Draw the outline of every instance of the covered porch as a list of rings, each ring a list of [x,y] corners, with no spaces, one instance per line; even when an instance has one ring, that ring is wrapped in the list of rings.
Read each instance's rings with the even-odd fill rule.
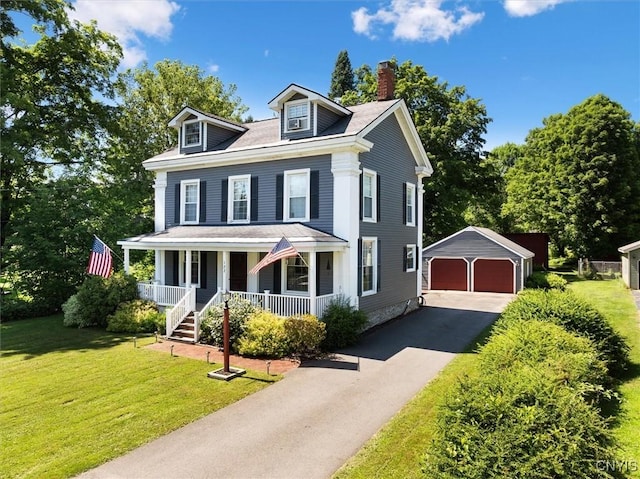
[[[293,224],[206,226],[179,226],[160,232],[143,235],[117,242],[124,249],[125,271],[129,269],[129,251],[134,249],[155,251],[155,281],[138,285],[140,297],[154,301],[159,305],[167,307],[167,331],[168,337],[188,317],[193,318],[196,340],[200,322],[210,308],[233,295],[240,296],[255,305],[282,316],[313,314],[320,317],[330,300],[340,294],[348,295],[348,245],[346,241],[321,231],[297,223]],[[279,260],[262,268],[255,275],[249,272],[274,246],[282,237],[286,237],[297,251],[299,255]]]

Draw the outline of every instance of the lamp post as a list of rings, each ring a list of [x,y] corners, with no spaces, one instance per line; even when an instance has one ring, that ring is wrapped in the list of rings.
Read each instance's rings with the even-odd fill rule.
[[[230,373],[230,366],[229,362],[230,350],[230,334],[229,317],[229,313],[228,300],[225,300],[224,304],[225,304],[223,312],[223,331],[224,363],[224,373]]]

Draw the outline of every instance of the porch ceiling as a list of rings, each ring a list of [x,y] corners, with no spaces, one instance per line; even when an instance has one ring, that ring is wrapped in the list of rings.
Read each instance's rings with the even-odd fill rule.
[[[145,234],[118,241],[119,245],[126,249],[143,249],[166,250],[183,249],[206,250],[229,250],[268,251],[284,236],[300,251],[331,251],[345,249],[348,245],[347,241],[299,223],[259,225],[185,226],[176,226],[163,231]]]

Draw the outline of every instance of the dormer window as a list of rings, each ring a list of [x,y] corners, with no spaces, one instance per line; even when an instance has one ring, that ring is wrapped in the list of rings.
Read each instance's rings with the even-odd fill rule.
[[[285,109],[286,114],[285,121],[285,127],[287,132],[309,129],[309,102],[306,100],[301,100],[299,101],[293,101],[286,104]]]
[[[197,146],[201,144],[201,123],[198,121],[194,121],[190,122],[185,122],[183,126],[183,137],[182,141],[183,147]]]

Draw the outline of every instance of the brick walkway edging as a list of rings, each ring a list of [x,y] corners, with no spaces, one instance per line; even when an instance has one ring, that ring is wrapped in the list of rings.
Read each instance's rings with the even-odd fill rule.
[[[171,348],[173,345],[173,355],[205,361],[207,360],[207,353],[209,353],[209,363],[223,364],[223,352],[218,347],[207,345],[186,343],[162,339],[146,347],[150,349],[171,354]],[[263,359],[247,358],[236,355],[230,355],[230,366],[262,372],[267,372],[267,367],[270,374],[283,374],[298,367],[300,362],[293,359]]]

